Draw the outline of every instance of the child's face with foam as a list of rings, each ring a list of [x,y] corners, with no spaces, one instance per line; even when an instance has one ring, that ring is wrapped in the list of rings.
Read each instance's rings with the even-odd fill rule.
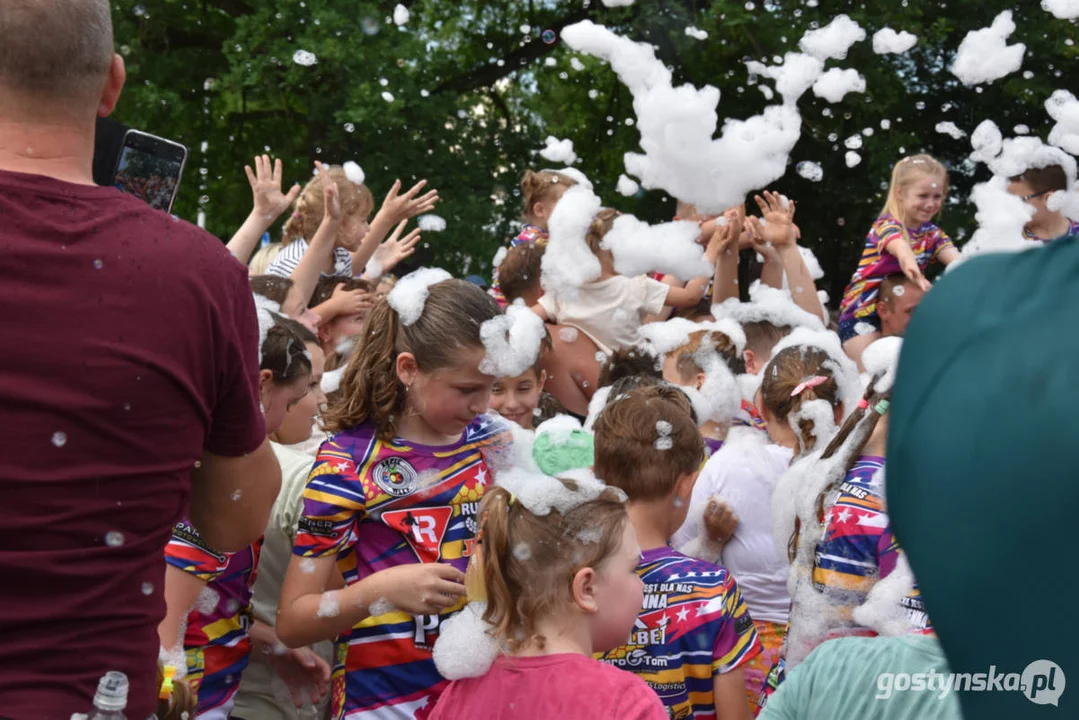
[[[590,617],[593,652],[604,652],[626,644],[643,604],[643,582],[636,571],[641,559],[641,550],[632,523],[627,520],[624,525],[623,534],[619,548],[598,567],[594,591],[597,611]]]
[[[945,181],[943,177],[931,174],[919,174],[900,194],[906,223],[912,226],[918,226],[932,221],[935,216],[940,212],[945,196]]]
[[[491,391],[489,409],[524,428],[529,430],[533,428],[534,412],[538,406],[546,375],[542,370],[538,376],[534,368],[530,368],[521,375],[514,377],[501,377],[496,380]]]
[[[408,393],[408,412],[418,414],[423,422],[433,433],[448,437],[459,436],[477,416],[486,412],[491,391],[495,378],[479,371],[479,366],[486,352],[481,348],[461,348],[456,365],[427,373],[418,371]]]
[[[369,225],[367,216],[355,213],[344,217],[337,232],[336,245],[352,252],[356,252],[360,247],[369,230]]]

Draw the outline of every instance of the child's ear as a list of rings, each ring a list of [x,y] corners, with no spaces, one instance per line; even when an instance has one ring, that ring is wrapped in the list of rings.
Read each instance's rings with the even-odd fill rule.
[[[706,377],[703,372],[697,374],[695,378],[695,386],[698,391],[700,391],[705,381]]]
[[[411,387],[419,372],[417,363],[413,354],[408,352],[403,352],[398,355],[395,364],[395,371],[400,381],[407,387]]]
[[[597,576],[595,569],[590,567],[581,568],[574,576],[571,586],[571,591],[574,602],[581,611],[586,614],[594,614],[599,610],[595,595],[595,587]]]
[[[688,503],[689,498],[692,496],[693,489],[699,475],[699,471],[691,473],[682,473],[676,482],[674,491],[675,497]]]
[[[541,369],[539,380],[539,388],[542,393],[546,382],[548,378],[546,371]]]
[[[761,369],[758,364],[756,355],[752,350],[746,349],[743,353],[747,374],[754,375],[758,374]]]

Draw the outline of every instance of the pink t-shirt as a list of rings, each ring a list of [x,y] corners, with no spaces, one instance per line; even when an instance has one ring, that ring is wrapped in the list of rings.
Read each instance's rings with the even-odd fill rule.
[[[580,718],[622,720],[666,720],[668,715],[657,695],[637,676],[582,655],[566,653],[539,657],[498,657],[486,676],[453,681],[441,696],[428,720],[470,720],[481,717],[487,720],[549,720],[553,718]]]

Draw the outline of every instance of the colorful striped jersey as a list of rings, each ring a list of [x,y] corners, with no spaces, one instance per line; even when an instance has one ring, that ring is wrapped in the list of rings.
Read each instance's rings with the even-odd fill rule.
[[[198,713],[202,714],[213,708],[230,707],[239,685],[241,673],[247,666],[250,653],[249,627],[252,620],[251,589],[256,576],[261,540],[240,552],[229,554],[219,552],[209,547],[190,523],[185,520],[176,525],[165,552],[167,563],[206,582],[206,586],[188,617],[184,640],[184,646],[187,662],[187,680],[198,695]]]
[[[1046,238],[1038,237],[1024,227],[1022,237],[1026,240],[1035,241],[1043,244],[1047,244],[1058,238]],[[1069,220],[1069,230],[1059,237],[1066,237],[1079,235],[1079,221]]]
[[[763,432],[767,432],[767,424],[763,419],[759,411],[754,404],[742,398],[741,403],[741,408],[732,421],[735,426],[751,427]]]
[[[510,243],[511,248],[517,247],[523,244],[538,244],[541,246],[545,246],[549,238],[547,230],[531,224],[526,223],[522,227],[521,231]],[[493,283],[489,292],[496,300],[500,306],[504,307],[508,304],[500,288],[498,280],[498,269],[494,267],[493,274]]]
[[[724,568],[686,556],[668,547],[646,550],[636,571],[645,584],[644,606],[637,619],[628,644],[598,656],[601,660],[640,676],[659,695],[671,718],[690,718],[714,720],[713,677],[738,668],[760,652],[761,646],[751,618],[734,578]]]
[[[867,235],[862,257],[856,271],[846,289],[840,307],[840,319],[862,319],[875,315],[879,286],[885,277],[902,272],[897,258],[884,249],[893,241],[904,241],[902,224],[888,213],[878,218]],[[906,228],[910,238],[911,248],[923,273],[927,270],[931,261],[938,260],[942,251],[955,246],[947,234],[933,223],[927,223],[916,229]]]
[[[422,446],[399,438],[389,441],[379,438],[370,423],[339,433],[322,445],[308,480],[294,553],[304,557],[335,557],[348,586],[380,570],[417,562],[446,562],[464,571],[474,548],[477,507],[490,478],[485,455],[508,447],[508,426],[492,416],[481,416],[468,426],[458,444],[442,447]],[[462,602],[438,616],[415,616],[396,611],[366,619],[338,638],[331,690],[331,717],[372,720],[411,718],[423,707],[429,712],[446,683],[436,670],[431,651],[441,623],[464,606]]]

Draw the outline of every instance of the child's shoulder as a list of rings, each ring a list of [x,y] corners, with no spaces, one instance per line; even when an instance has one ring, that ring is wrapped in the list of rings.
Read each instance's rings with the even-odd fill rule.
[[[640,566],[642,577],[649,583],[677,582],[682,584],[702,586],[714,586],[723,585],[731,575],[724,567],[691,557],[668,547],[664,552],[652,556],[647,552]]]

